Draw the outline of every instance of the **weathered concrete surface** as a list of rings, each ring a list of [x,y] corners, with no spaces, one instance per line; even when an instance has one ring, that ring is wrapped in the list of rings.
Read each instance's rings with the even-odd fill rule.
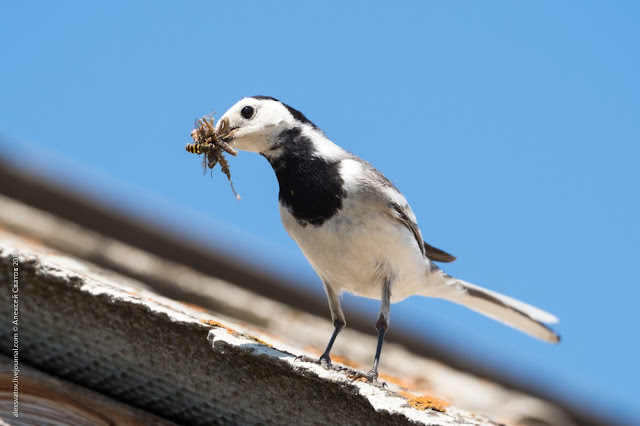
[[[345,373],[325,370],[315,363],[299,361],[294,356],[307,354],[268,335],[266,345],[243,326],[157,295],[142,284],[58,253],[3,231],[0,235],[0,292],[10,295],[13,282],[13,258],[18,258],[19,344],[20,361],[146,410],[164,418],[186,424],[381,424],[401,424],[416,423],[436,425],[471,424],[489,425],[494,423],[483,417],[449,406],[444,413],[430,409],[420,410],[410,407],[407,400],[392,390],[398,388],[392,384],[386,389],[349,379]],[[2,324],[10,324],[13,316],[13,303],[3,297],[0,309]],[[14,340],[10,327],[1,327],[0,341],[8,342]],[[3,345],[0,351],[10,354],[11,346]]]

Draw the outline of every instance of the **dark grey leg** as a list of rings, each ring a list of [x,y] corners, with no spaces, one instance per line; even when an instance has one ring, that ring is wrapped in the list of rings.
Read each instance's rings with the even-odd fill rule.
[[[383,289],[381,300],[381,305],[378,318],[376,325],[376,328],[378,332],[378,340],[373,366],[366,376],[371,381],[377,381],[378,373],[378,366],[385,334],[389,327],[390,317],[391,281],[386,279]]]
[[[328,344],[324,352],[320,358],[321,365],[331,366],[330,352],[337,336],[346,324],[342,310],[340,305],[340,301],[338,296],[328,283],[324,283],[325,290],[327,294],[333,322],[335,328]]]

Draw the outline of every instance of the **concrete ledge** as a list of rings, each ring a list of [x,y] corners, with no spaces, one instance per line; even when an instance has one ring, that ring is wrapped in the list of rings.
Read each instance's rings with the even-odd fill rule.
[[[297,355],[311,355],[302,350],[292,348],[270,336],[255,336],[242,325],[223,320],[196,308],[158,296],[142,284],[100,269],[4,233],[0,239],[0,286],[5,294],[10,294],[13,280],[12,263],[16,248],[19,265],[19,361],[179,423],[190,424],[268,424],[401,424],[416,423],[436,425],[471,424],[495,424],[487,419],[453,407],[441,412],[430,408],[438,404],[416,403],[397,393],[398,387],[392,384],[386,389],[349,379],[346,374],[325,370],[316,364],[295,359]],[[13,313],[12,304],[1,303],[0,312],[4,324],[9,323]],[[0,341],[13,341],[13,334],[6,326],[0,330]],[[3,345],[1,351],[10,354],[10,347]],[[424,409],[412,408],[411,403]]]

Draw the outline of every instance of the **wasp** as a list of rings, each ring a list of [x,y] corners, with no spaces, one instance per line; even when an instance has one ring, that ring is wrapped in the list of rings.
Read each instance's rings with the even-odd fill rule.
[[[213,169],[218,162],[220,158],[224,158],[222,155],[222,150],[216,147],[212,144],[191,143],[186,145],[186,151],[190,153],[199,155],[204,154],[202,165],[203,167],[203,173],[206,174],[207,169]]]
[[[186,151],[193,154],[205,154],[216,148],[211,144],[191,143],[186,145]]]

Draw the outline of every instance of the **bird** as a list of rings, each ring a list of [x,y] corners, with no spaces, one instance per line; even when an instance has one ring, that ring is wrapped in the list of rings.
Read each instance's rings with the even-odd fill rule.
[[[378,336],[372,368],[359,376],[378,384],[378,367],[385,335],[389,329],[391,304],[413,295],[445,299],[464,306],[546,342],[557,343],[561,337],[547,325],[558,321],[554,315],[526,303],[448,275],[435,262],[447,263],[456,260],[454,256],[425,242],[415,216],[406,199],[389,179],[367,162],[332,142],[325,133],[301,112],[271,96],[254,96],[241,99],[222,115],[216,127],[216,135],[235,149],[257,153],[266,158],[275,172],[279,186],[278,205],[284,228],[297,244],[322,282],[327,297],[334,329],[326,348],[318,362],[328,368],[333,368],[330,353],[337,337],[346,324],[340,301],[341,294],[345,292],[381,301],[375,326]]]

